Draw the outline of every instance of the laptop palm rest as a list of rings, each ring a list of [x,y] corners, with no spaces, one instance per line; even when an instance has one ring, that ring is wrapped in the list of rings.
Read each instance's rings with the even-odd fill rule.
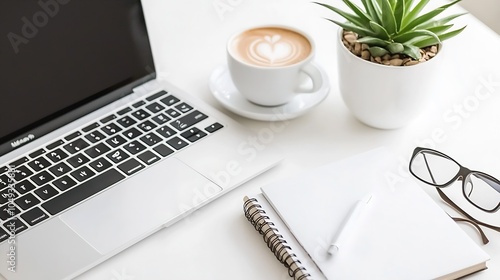
[[[190,213],[194,209],[223,190],[177,158],[169,158],[163,162],[153,166],[133,177],[106,191],[100,195],[80,205],[61,215],[61,220],[69,226],[76,233],[85,240],[101,254],[105,254],[115,250],[121,250],[126,246],[136,242],[163,226],[170,224]]]

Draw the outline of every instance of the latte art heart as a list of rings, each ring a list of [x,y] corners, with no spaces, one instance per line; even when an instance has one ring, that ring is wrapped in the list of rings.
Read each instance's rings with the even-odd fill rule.
[[[241,34],[235,40],[234,49],[239,55],[240,59],[250,64],[254,65],[270,67],[276,67],[290,65],[297,63],[308,57],[311,51],[311,46],[309,42],[305,37],[298,33],[287,29],[279,28],[260,28],[247,31]]]
[[[275,65],[285,63],[294,57],[294,53],[296,53],[296,49],[294,47],[290,42],[280,41],[281,37],[277,42],[271,42],[267,40],[257,40],[249,47],[250,56],[252,59],[266,63],[270,65]]]

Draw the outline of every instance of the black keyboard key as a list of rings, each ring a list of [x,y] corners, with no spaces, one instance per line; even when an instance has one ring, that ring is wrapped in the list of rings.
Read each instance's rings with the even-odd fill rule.
[[[67,160],[68,163],[75,168],[79,167],[88,162],[89,160],[89,158],[82,154],[78,154],[72,157]]]
[[[128,143],[123,146],[123,148],[129,152],[131,154],[135,154],[140,152],[147,148],[139,142],[138,141],[134,141],[129,143]]]
[[[196,110],[170,123],[173,127],[180,131],[184,130],[197,123],[207,118],[207,116],[197,110]]]
[[[110,115],[100,120],[101,124],[102,122],[103,124],[108,122],[116,118],[116,116],[112,114],[113,115]]]
[[[72,178],[67,175],[53,181],[53,185],[57,187],[60,191],[63,191],[72,187],[75,185],[76,185],[76,183]]]
[[[87,167],[85,166],[75,171],[70,173],[71,175],[79,181],[81,182],[95,175],[95,172],[94,172]],[[53,184],[57,186],[55,182]]]
[[[146,98],[147,101],[151,101],[160,97],[167,94],[167,92],[165,91],[161,91],[159,92],[154,94]]]
[[[64,137],[64,138],[66,141],[70,141],[74,139],[79,136],[81,136],[81,133],[78,131],[77,131],[73,133]]]
[[[166,105],[169,106],[171,106],[175,104],[180,101],[179,99],[172,95],[170,95],[166,97],[161,99],[160,101]]]
[[[66,153],[60,149],[56,149],[54,150],[49,152],[46,156],[47,157],[53,162],[56,163],[69,156]]]
[[[142,109],[140,109],[130,114],[132,115],[132,116],[139,120],[143,120],[150,116],[151,115]]]
[[[29,180],[24,180],[20,182],[15,184],[15,187],[14,187],[17,192],[22,195],[36,188],[35,187]]]
[[[58,191],[48,184],[46,185],[41,187],[34,191],[36,195],[42,199],[42,200],[46,200],[54,196],[59,193]]]
[[[165,110],[165,107],[155,102],[151,104],[150,103],[147,107],[146,105],[146,109],[147,109],[154,114],[159,112],[163,110],[164,108]]]
[[[160,114],[159,114],[152,118],[153,121],[160,125],[165,123],[169,121],[170,119],[171,121],[171,119],[162,113]]]
[[[13,167],[17,167],[29,161],[30,160],[26,157],[22,157],[8,164],[9,166]]]
[[[52,215],[54,215],[78,203],[107,188],[125,178],[126,177],[115,169],[109,169],[109,170],[65,192],[42,204],[43,208]]]
[[[125,116],[116,121],[125,128],[127,128],[131,126],[136,123],[137,123],[137,121],[128,116]]]
[[[14,176],[15,177],[13,177],[15,181],[20,181],[24,179],[33,174],[33,172],[29,170],[26,166],[17,166],[19,167],[15,167],[13,172]]]
[[[36,207],[25,213],[21,215],[21,218],[25,221],[31,226],[33,226],[44,220],[48,218],[49,216],[38,207]]]
[[[20,211],[18,207],[16,207],[16,205],[12,203],[10,203],[0,207],[0,219],[4,221],[7,220],[11,219],[11,218],[20,213]]]
[[[142,130],[142,131],[147,132],[151,131],[152,129],[156,128],[156,125],[150,121],[149,120],[144,122],[143,122],[137,126]]]
[[[118,164],[118,168],[128,175],[131,175],[144,168],[145,166],[138,161],[136,159],[132,158],[123,163],[119,165]]]
[[[13,177],[10,177],[14,175],[9,171],[8,173],[1,175],[0,176],[0,189],[3,189],[14,183]]]
[[[20,219],[11,219],[3,224],[3,225],[9,232],[13,232],[14,234],[18,234],[28,228]]]
[[[116,113],[119,115],[120,115],[120,116],[125,114],[133,110],[131,109],[133,108],[127,107],[123,109],[122,109]]]
[[[51,163],[43,157],[40,157],[34,160],[27,164],[35,171],[39,171],[51,165]]]
[[[189,105],[185,103],[182,103],[175,106],[175,108],[181,112],[184,113],[186,113],[192,110],[194,108]]]
[[[120,149],[119,149],[107,154],[107,157],[115,163],[117,163],[121,162],[129,157],[129,155],[122,150]]]
[[[171,128],[167,125],[165,125],[155,131],[165,138],[169,138],[177,133],[176,132],[176,131]]]
[[[46,171],[41,171],[43,172],[38,173],[30,178],[36,184],[39,186],[43,185],[49,182],[55,178],[52,175]]]
[[[7,166],[3,166],[1,167],[0,168],[0,175],[1,175],[7,172],[9,169]]]
[[[150,151],[146,151],[141,154],[137,156],[140,160],[149,165],[154,163],[161,159],[159,156],[154,153]]]
[[[10,200],[8,199],[13,199],[17,197],[18,197],[18,195],[14,189],[14,188],[9,187],[0,191],[0,204],[4,204],[8,202]]]
[[[92,158],[95,158],[111,150],[110,149],[107,145],[103,144],[105,143],[100,143],[86,150],[85,151],[86,154]]]
[[[9,235],[4,229],[0,228],[0,243],[6,240],[10,237],[10,233]]]
[[[100,141],[106,137],[99,131],[97,130],[86,135],[85,138],[92,143],[95,143]]]
[[[49,167],[49,171],[57,177],[61,176],[65,174],[71,170],[71,169],[66,163],[62,162],[60,163],[59,163],[50,168]]]
[[[166,114],[172,118],[176,118],[180,116],[181,114],[181,113],[173,109],[169,109],[165,111]]]
[[[180,138],[179,137],[175,137],[167,141],[167,145],[168,144],[173,147],[173,148],[177,150],[181,149],[186,146],[188,145],[188,143]]]
[[[15,202],[22,210],[26,210],[31,208],[36,205],[40,202],[32,193],[29,193],[25,195],[16,199]]]
[[[89,145],[86,141],[81,138],[77,139],[72,142],[64,146],[64,147],[69,153],[73,154],[79,152],[89,146]]]
[[[162,140],[160,137],[153,133],[150,133],[140,138],[141,141],[145,143],[145,144],[149,146],[153,146],[161,142]]]
[[[161,144],[157,146],[152,149],[154,150],[160,154],[161,156],[165,157],[175,152],[173,150],[165,145],[163,144]]]
[[[146,104],[146,102],[141,100],[142,101],[139,101],[133,104],[132,107],[136,108],[140,107],[145,104]]]
[[[99,124],[97,123],[93,123],[89,125],[82,129],[83,132],[88,132],[93,130],[94,129],[99,127]]]
[[[64,142],[63,140],[58,140],[46,146],[47,149],[51,150],[65,143]]]
[[[182,136],[191,142],[195,142],[204,137],[207,135],[206,133],[202,131],[195,127],[193,128],[191,128],[185,132],[184,132],[180,135]]]
[[[217,122],[213,124],[205,128],[206,131],[210,133],[212,133],[224,127],[221,124]]]
[[[139,130],[135,128],[131,128],[123,133],[128,139],[133,139],[139,136],[143,135],[143,133],[139,131]]]
[[[100,158],[88,164],[92,167],[92,168],[98,172],[101,172],[105,170],[110,167],[111,167],[111,163],[107,160],[104,158]]]
[[[111,139],[106,140],[106,144],[107,142],[111,147],[115,148],[127,142],[123,137],[119,135],[116,135],[110,138]]]
[[[101,128],[101,130],[105,133],[110,136],[117,133],[118,132],[122,130],[120,127],[119,127],[114,123],[110,123]]]
[[[44,149],[40,149],[36,151],[29,154],[29,155],[31,158],[35,158],[45,153],[46,151]]]

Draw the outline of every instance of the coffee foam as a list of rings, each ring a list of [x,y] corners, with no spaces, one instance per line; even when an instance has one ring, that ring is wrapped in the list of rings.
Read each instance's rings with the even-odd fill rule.
[[[233,53],[237,55],[238,59],[249,64],[266,67],[276,67],[290,65],[300,62],[309,56],[312,48],[309,40],[302,35],[298,33],[288,29],[276,27],[265,27],[248,30],[238,35],[234,40],[231,46]]]

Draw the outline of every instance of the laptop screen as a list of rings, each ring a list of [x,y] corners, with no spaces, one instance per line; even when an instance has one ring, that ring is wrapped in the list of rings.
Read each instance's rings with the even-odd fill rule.
[[[43,135],[67,122],[71,121],[111,101],[131,92],[132,87],[154,77],[154,65],[140,0],[17,0],[0,2],[0,155]]]

